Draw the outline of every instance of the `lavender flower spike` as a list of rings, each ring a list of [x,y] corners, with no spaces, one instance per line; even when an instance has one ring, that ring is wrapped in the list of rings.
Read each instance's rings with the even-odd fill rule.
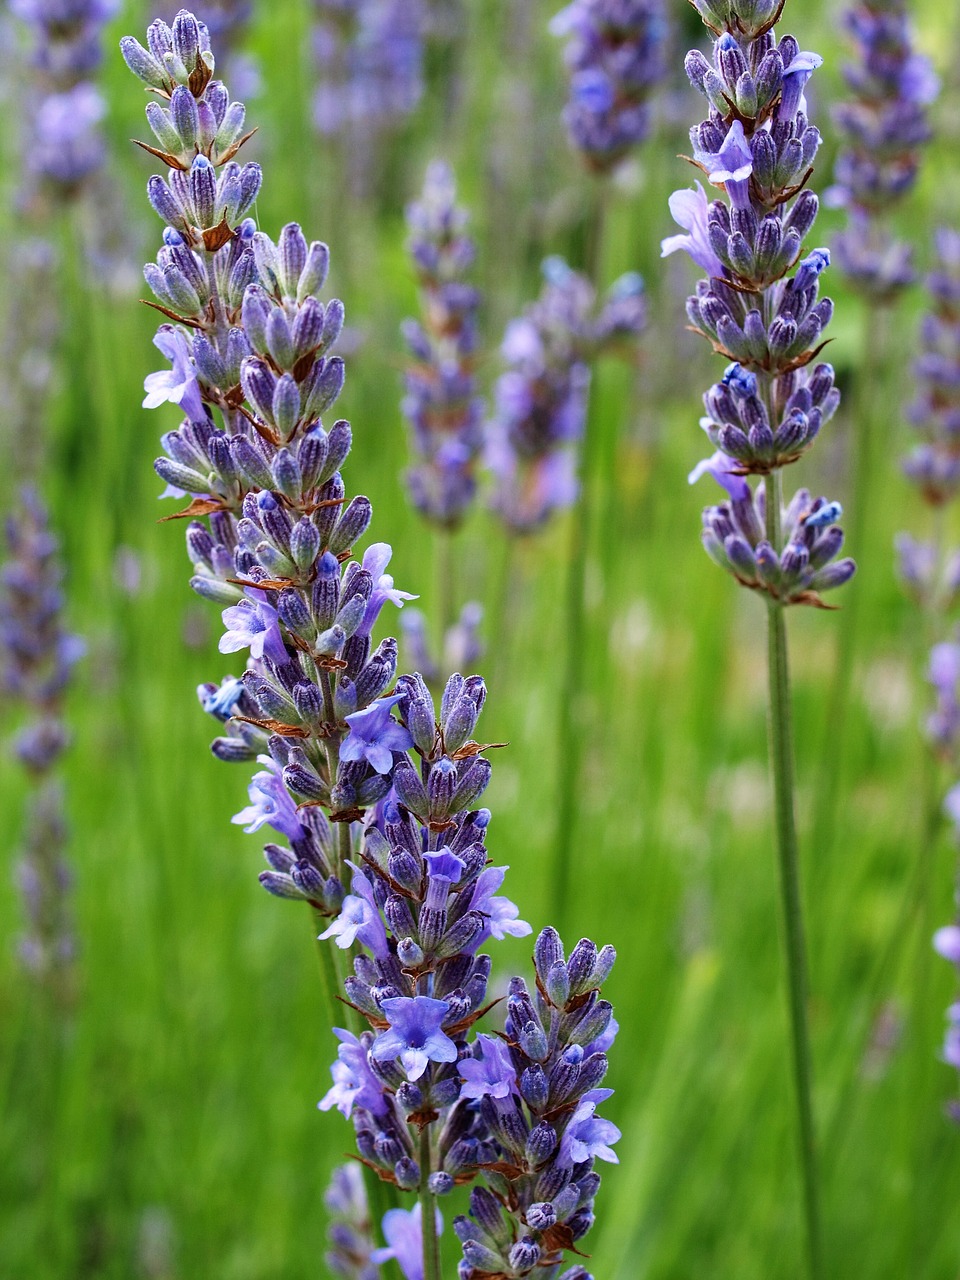
[[[172,105],[147,111],[152,129],[179,166],[151,180],[147,194],[166,227],[158,259],[144,273],[188,348],[176,379],[194,370],[203,410],[166,433],[156,471],[171,485],[197,495],[185,512],[193,588],[223,611],[222,651],[250,650],[243,677],[200,684],[199,701],[218,726],[212,751],[225,762],[263,765],[250,786],[251,806],[236,818],[254,828],[270,823],[286,840],[267,843],[261,882],[272,896],[309,904],[336,970],[341,952],[353,948],[352,971],[341,980],[346,1002],[369,1027],[358,1034],[341,1030],[332,1086],[319,1105],[349,1115],[363,1165],[420,1201],[418,1239],[410,1216],[384,1220],[389,1252],[412,1277],[439,1274],[437,1199],[459,1183],[485,1178],[492,1190],[474,1187],[475,1204],[499,1203],[504,1167],[519,1173],[504,1200],[509,1221],[486,1242],[464,1234],[463,1276],[500,1248],[495,1270],[522,1277],[541,1264],[553,1270],[589,1229],[598,1181],[591,1163],[605,1156],[613,1131],[597,1116],[613,1014],[598,992],[614,961],[613,951],[582,940],[566,963],[558,937],[548,930],[537,940],[535,995],[514,978],[498,1066],[478,1047],[489,1086],[478,1101],[460,1094],[475,1072],[459,1062],[475,1058],[476,1023],[486,1013],[491,958],[480,950],[486,940],[529,932],[513,902],[499,893],[506,869],[491,864],[485,842],[491,814],[479,805],[493,770],[475,735],[487,692],[480,676],[450,675],[437,708],[421,674],[397,676],[397,641],[372,638],[385,602],[409,599],[386,574],[390,545],[374,541],[359,555],[374,515],[367,497],[348,498],[342,470],[350,449],[351,427],[329,413],[344,383],[344,363],[332,353],[345,316],[337,299],[321,300],[329,251],[289,223],[274,242],[247,217],[260,188],[260,169],[233,159],[243,142],[244,110],[214,76],[208,34],[193,14],[181,10],[171,25],[153,23],[146,48],[127,38],[123,54],[134,73]],[[565,340],[592,351],[633,332],[642,309],[634,278],[612,292],[598,317],[573,274],[553,264],[554,312]],[[333,1254],[341,1274],[360,1276],[377,1263],[354,1196],[344,1187],[337,1206],[348,1218]],[[191,124],[196,117],[220,122],[201,139]]]
[[[26,710],[28,719],[13,741],[13,752],[25,770],[32,786],[16,877],[22,896],[26,927],[18,945],[24,969],[51,986],[61,999],[71,995],[75,942],[69,897],[72,875],[64,854],[67,841],[63,794],[56,767],[70,739],[63,718],[63,699],[74,665],[84,651],[82,642],[63,628],[60,553],[43,505],[31,490],[23,491],[19,508],[6,521],[7,559],[0,572],[0,684],[13,702]]]
[[[551,33],[568,38],[564,56],[570,72],[570,94],[563,114],[570,140],[591,170],[607,172],[647,137],[650,127],[649,97],[666,73],[665,54],[668,29],[663,0],[574,0],[550,21]]]
[[[456,528],[476,494],[475,464],[482,445],[483,400],[478,394],[475,372],[477,340],[476,317],[481,295],[468,281],[475,253],[474,242],[466,235],[467,211],[456,203],[456,189],[452,170],[437,160],[428,167],[421,198],[407,208],[407,222],[411,232],[408,247],[417,272],[422,302],[423,321],[407,320],[402,330],[414,361],[405,374],[406,393],[402,407],[409,424],[415,462],[406,475],[413,505],[429,520],[444,528]]]
[[[496,384],[494,414],[487,433],[486,463],[494,478],[492,505],[512,533],[530,533],[544,524],[553,511],[573,504],[578,493],[577,450],[585,429],[592,360],[605,351],[625,348],[628,352],[646,322],[642,280],[632,272],[613,285],[600,306],[592,285],[559,258],[549,258],[543,263],[544,287],[538,300],[507,326],[501,349],[507,368]]]
[[[938,92],[939,84],[928,59],[914,50],[905,0],[859,0],[845,13],[844,24],[857,46],[858,60],[843,69],[853,99],[836,107],[833,117],[843,143],[837,158],[831,201],[848,209],[849,226],[835,241],[838,264],[855,286],[876,302],[891,302],[914,278],[911,246],[893,238],[883,224],[883,217],[913,189],[919,168],[920,150],[932,137],[926,110]]]
[[[324,1202],[330,1217],[328,1232],[329,1249],[324,1259],[331,1273],[340,1280],[381,1280],[381,1269],[372,1256],[374,1250],[372,1227],[360,1164],[349,1162],[336,1168],[324,1197]]]

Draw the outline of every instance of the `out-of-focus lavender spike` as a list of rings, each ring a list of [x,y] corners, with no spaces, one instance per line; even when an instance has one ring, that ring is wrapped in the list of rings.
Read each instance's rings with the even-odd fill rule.
[[[424,13],[420,0],[315,0],[314,9],[317,20],[313,36],[313,48],[319,81],[314,100],[314,122],[321,135],[331,136],[346,131],[365,130],[376,131],[395,127],[418,106],[423,90],[422,70]]]
[[[468,212],[456,203],[455,177],[447,164],[435,161],[428,167],[421,198],[407,208],[408,248],[418,277],[422,302],[422,320],[406,320],[403,331],[414,362],[406,371],[403,410],[409,424],[415,462],[406,475],[413,505],[428,519],[446,529],[454,529],[463,518],[476,491],[475,464],[483,442],[484,402],[477,392],[475,372],[477,339],[476,315],[481,295],[468,279],[476,248],[466,232]]]
[[[574,0],[554,17],[549,27],[554,34],[568,38],[564,56],[570,73],[569,97],[563,116],[572,145],[579,151],[588,167],[599,172],[608,172],[648,135],[650,126],[649,96],[665,75],[668,27],[663,0]]]
[[[933,936],[932,944],[937,953],[955,967],[960,983],[960,890],[957,899],[958,913],[953,923],[939,928]],[[946,1064],[960,1072],[960,997],[948,1007],[946,1014],[947,1026],[941,1056]],[[956,784],[944,798],[943,811],[952,825],[955,842],[960,843],[960,784]],[[947,1103],[946,1114],[956,1123],[960,1123],[960,1098]]]
[[[74,197],[103,163],[106,146],[99,126],[106,110],[102,96],[91,78],[100,65],[102,30],[117,8],[114,0],[71,0],[66,6],[59,0],[13,0],[12,12],[31,28],[30,82],[24,85],[26,104],[22,142],[24,168],[30,185],[20,196],[25,202],[33,198],[34,188],[42,189],[58,201]]]
[[[24,905],[25,929],[18,948],[25,967],[61,995],[67,994],[75,944],[69,898],[71,875],[64,853],[67,838],[62,789],[55,770],[69,739],[63,719],[62,701],[74,665],[83,652],[82,642],[63,628],[60,552],[42,504],[31,490],[22,492],[19,509],[6,519],[7,558],[0,572],[0,678],[12,704],[24,707],[27,718],[13,740],[13,752],[33,783],[16,874]]]
[[[492,506],[512,533],[528,533],[542,526],[554,511],[572,505],[578,493],[577,458],[586,423],[592,360],[606,351],[625,350],[631,356],[646,319],[642,280],[634,272],[622,276],[600,302],[587,278],[571,269],[562,259],[552,257],[542,264],[545,282],[538,300],[507,326],[500,352],[508,369],[497,380],[493,416],[487,428],[486,464],[493,476]]]
[[[844,16],[844,26],[857,45],[857,61],[843,68],[853,99],[835,107],[833,120],[843,142],[835,166],[835,186],[826,194],[829,201],[848,210],[849,225],[835,240],[836,262],[857,288],[876,302],[890,302],[915,279],[911,245],[893,238],[882,218],[913,189],[919,167],[921,148],[932,138],[926,110],[940,87],[929,60],[915,49],[905,0],[859,0]]]
[[[426,617],[420,610],[407,608],[402,612],[400,620],[408,666],[420,672],[431,688],[441,682],[447,673],[474,667],[483,655],[485,648],[479,631],[483,618],[483,608],[478,602],[468,602],[462,608],[458,619],[446,631],[439,656],[434,656],[430,646]]]
[[[342,1280],[380,1280],[382,1274],[380,1266],[370,1258],[374,1251],[371,1220],[360,1166],[354,1162],[335,1167],[324,1201],[329,1217],[327,1232],[328,1250],[324,1259],[332,1274]]]
[[[935,234],[937,263],[925,282],[932,306],[922,320],[920,330],[920,353],[913,366],[916,394],[906,416],[921,438],[902,462],[904,473],[917,487],[925,503],[936,513],[955,501],[960,490],[960,233],[942,227]],[[941,543],[942,515],[935,519],[937,535],[933,541],[919,542],[907,533],[899,534],[896,543],[898,573],[907,592],[923,607],[943,615],[954,602],[960,589],[960,552],[947,550]]]

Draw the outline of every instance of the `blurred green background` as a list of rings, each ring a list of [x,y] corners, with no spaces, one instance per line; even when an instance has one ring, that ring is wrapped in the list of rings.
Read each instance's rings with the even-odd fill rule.
[[[69,621],[89,642],[68,707],[76,741],[66,761],[82,983],[75,1014],[64,1023],[21,975],[13,952],[19,909],[10,875],[0,875],[0,1276],[33,1280],[261,1280],[323,1276],[326,1179],[353,1139],[339,1113],[317,1113],[335,1047],[323,1018],[309,915],[259,889],[260,845],[228,821],[246,802],[247,771],[215,762],[193,687],[238,667],[217,653],[218,610],[190,596],[181,525],[158,524],[157,435],[177,424],[176,410],[141,411],[143,377],[163,362],[150,344],[156,317],[137,302],[139,262],[156,251],[160,228],[142,194],[151,166],[126,140],[145,135],[140,88],[113,54],[106,65],[112,218],[122,233],[112,280],[87,278],[80,264],[97,210],[74,210],[53,229],[64,249],[59,383],[36,429],[50,440],[44,482],[69,569]],[[600,1280],[781,1280],[801,1274],[802,1247],[766,757],[763,605],[712,566],[699,547],[699,511],[716,493],[685,478],[707,445],[697,427],[701,394],[723,365],[684,331],[683,299],[695,276],[688,260],[659,261],[659,239],[672,231],[665,198],[692,178],[679,153],[702,100],[677,77],[661,101],[659,130],[616,183],[603,257],[604,284],[629,268],[646,276],[651,312],[638,372],[601,365],[589,422],[604,461],[585,553],[589,604],[584,635],[566,635],[563,608],[569,530],[561,519],[511,554],[504,626],[488,630],[483,740],[510,742],[493,760],[491,856],[512,868],[506,886],[535,930],[548,922],[559,701],[572,697],[587,755],[575,818],[576,882],[564,929],[616,945],[620,959],[608,988],[622,1029],[611,1056],[611,1115],[623,1128],[619,1167],[605,1168],[588,1266]],[[956,1079],[937,1057],[955,974],[929,952],[931,928],[951,919],[955,850],[945,829],[925,839],[928,801],[952,782],[923,746],[925,632],[893,579],[894,531],[924,532],[925,513],[898,471],[921,291],[913,290],[888,324],[881,385],[857,391],[857,371],[876,326],[833,271],[826,283],[838,306],[829,355],[849,396],[814,453],[787,477],[847,502],[858,430],[876,431],[881,462],[855,554],[863,569],[834,612],[791,610],[800,824],[811,958],[812,1022],[830,1276],[948,1280],[960,1275],[960,1135],[942,1115]],[[459,10],[464,32],[431,52],[424,104],[375,154],[361,194],[345,179],[342,153],[317,141],[309,122],[308,5],[280,0],[256,6],[250,42],[263,83],[247,114],[261,129],[248,151],[266,170],[257,218],[272,235],[291,218],[332,246],[331,292],[343,297],[358,338],[338,410],[353,421],[355,445],[344,479],[374,501],[373,537],[393,543],[395,579],[433,608],[434,537],[405,504],[399,320],[416,309],[402,211],[435,154],[453,162],[478,235],[489,386],[504,322],[536,293],[545,252],[582,260],[592,195],[558,123],[565,90],[560,44],[545,29],[558,4],[534,0],[469,0]],[[958,223],[957,7],[926,0],[915,9],[922,44],[946,79],[920,184],[899,218],[925,264],[938,221]],[[827,187],[834,149],[827,108],[842,94],[837,5],[790,0],[784,29],[827,58],[808,95],[825,138],[813,187]],[[506,562],[503,532],[481,508],[457,540],[459,594],[491,603]],[[0,773],[3,845],[14,857],[25,788],[8,763]],[[859,628],[850,702],[830,705],[838,639],[853,619]],[[693,11],[673,0],[675,65],[701,32]],[[496,945],[498,980],[528,962],[528,942]],[[573,638],[582,656],[575,690],[561,687],[565,647]],[[130,5],[108,34],[140,33],[151,15]],[[810,243],[828,244],[841,219],[825,211]],[[22,233],[9,199],[3,219],[6,253]],[[139,563],[138,584],[118,576],[118,558]],[[18,478],[6,467],[0,486],[6,505]],[[836,806],[821,803],[831,776],[838,777]],[[17,178],[8,136],[7,190]]]

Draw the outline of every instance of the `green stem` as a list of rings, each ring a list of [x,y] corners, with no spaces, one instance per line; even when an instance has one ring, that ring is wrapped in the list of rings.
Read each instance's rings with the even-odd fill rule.
[[[421,1221],[423,1256],[423,1280],[441,1280],[441,1268],[438,1236],[436,1227],[435,1198],[428,1188],[429,1177],[432,1170],[432,1159],[430,1127],[427,1123],[420,1132],[419,1147],[420,1180],[419,1201],[421,1208]]]
[[[816,1280],[822,1275],[822,1267],[817,1162],[812,1103],[812,1071],[807,1020],[807,972],[794,805],[793,752],[787,641],[783,606],[771,599],[768,607],[769,733],[784,934],[794,1081],[797,1110],[798,1140],[803,1186],[809,1277]],[[782,501],[782,474],[776,470],[768,480],[766,502],[766,538],[775,549],[780,547],[780,517]]]
[[[441,671],[441,681],[446,679],[444,652],[448,632],[455,622],[456,610],[454,599],[455,589],[454,585],[455,575],[454,534],[447,528],[439,531],[436,543],[436,563],[438,618],[437,652]]]
[[[551,922],[563,936],[572,869],[572,856],[585,734],[579,721],[583,708],[580,680],[586,646],[585,623],[585,590],[590,528],[591,497],[598,475],[600,455],[599,426],[594,411],[588,417],[582,446],[579,496],[570,516],[570,543],[567,561],[566,601],[566,643],[564,677],[561,687],[558,735],[558,784],[556,844],[551,886]],[[594,215],[589,225],[585,257],[585,270],[596,289],[601,268],[608,185],[607,180],[599,179],[594,192]]]

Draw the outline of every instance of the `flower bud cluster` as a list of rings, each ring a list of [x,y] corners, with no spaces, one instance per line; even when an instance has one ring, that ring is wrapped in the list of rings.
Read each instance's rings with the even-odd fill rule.
[[[683,249],[707,274],[685,306],[691,327],[732,363],[704,398],[707,413],[700,423],[718,453],[691,472],[691,481],[708,470],[729,493],[729,501],[703,512],[703,541],[709,555],[743,584],[783,604],[821,604],[819,592],[845,583],[855,570],[852,560],[835,561],[842,542],[838,505],[800,490],[783,513],[788,526],[765,533],[763,494],[752,493],[744,476],[772,474],[802,458],[840,403],[831,365],[817,362],[833,312],[832,300],[819,295],[819,278],[831,261],[827,249],[803,250],[818,213],[818,198],[807,189],[821,137],[806,115],[805,86],[823,60],[787,34],[778,40],[772,28],[784,5],[760,0],[697,0],[696,7],[716,37],[711,60],[695,49],[684,60],[689,80],[709,103],[708,118],[692,129],[693,161],[724,197],[710,201],[699,183],[670,197],[670,211],[684,233],[663,240],[663,256]]]
[[[18,948],[26,969],[44,978],[52,978],[71,964],[75,946],[68,897],[72,877],[63,853],[67,840],[62,791],[54,772],[69,740],[63,717],[63,699],[74,665],[84,651],[82,642],[63,628],[62,572],[57,540],[50,530],[47,513],[35,494],[27,489],[21,496],[20,510],[6,520],[7,559],[0,571],[0,684],[13,701],[24,706],[29,718],[13,740],[13,752],[33,782],[16,874],[27,926]]]
[[[513,1128],[485,1105],[488,1048],[470,1043],[471,1028],[485,1012],[491,959],[479,950],[489,939],[530,934],[515,905],[499,893],[507,868],[489,865],[485,837],[491,814],[475,806],[488,785],[492,766],[474,735],[487,692],[479,676],[450,676],[437,707],[421,675],[396,676],[396,641],[370,638],[384,605],[413,598],[392,585],[389,545],[374,542],[356,559],[353,549],[372,521],[368,498],[347,499],[340,469],[350,447],[350,426],[321,420],[343,385],[343,363],[328,353],[343,323],[340,303],[319,303],[328,253],[290,224],[275,244],[243,217],[242,176],[226,155],[244,139],[220,143],[203,122],[231,110],[195,17],[181,11],[167,37],[154,23],[150,51],[126,40],[126,61],[168,101],[179,150],[169,150],[170,181],[152,181],[150,198],[167,223],[162,252],[147,281],[179,296],[156,340],[173,367],[146,379],[147,405],[173,400],[185,415],[155,467],[172,493],[192,492],[187,539],[197,593],[224,605],[220,651],[249,651],[245,672],[199,688],[200,704],[222,727],[213,752],[226,761],[258,762],[247,807],[233,819],[251,832],[270,825],[287,843],[268,843],[262,883],[275,896],[305,901],[329,922],[320,936],[352,956],[344,991],[360,1032],[335,1028],[340,1044],[331,1089],[320,1104],[352,1118],[361,1161],[425,1204],[508,1158],[516,1161],[515,1129],[527,1125],[529,1142],[518,1177],[539,1199],[509,1250],[511,1275],[525,1275],[542,1259],[552,1267],[590,1225],[595,1157],[610,1158],[614,1127],[595,1118],[611,1012],[597,994],[614,956],[583,941],[566,964],[554,934],[537,944],[545,996],[535,1006],[519,978],[511,987],[510,1018],[496,1060],[518,1080]],[[417,1211],[390,1210],[383,1223],[389,1247],[369,1254],[370,1265],[395,1258],[408,1275],[415,1275],[432,1233]],[[636,328],[636,301],[616,295],[600,315],[572,306],[580,343],[592,349]],[[355,1221],[340,1242],[355,1253],[345,1274],[364,1274]],[[571,333],[571,318],[559,305],[548,319],[562,333]],[[514,1087],[498,1076],[492,1088],[501,1099]]]
[[[117,9],[113,0],[17,0],[10,7],[31,30],[30,64],[34,76],[27,90],[24,166],[28,174],[58,200],[68,199],[78,194],[87,179],[104,163],[105,145],[99,126],[106,107],[93,79],[102,58],[102,29]]]
[[[415,463],[405,476],[413,504],[424,517],[447,529],[459,525],[476,492],[475,464],[483,441],[484,404],[477,392],[475,369],[477,340],[476,315],[481,296],[467,278],[475,256],[475,245],[466,233],[468,212],[456,203],[456,186],[451,168],[440,161],[429,165],[420,199],[408,206],[406,215],[411,234],[407,245],[417,271],[424,319],[404,321],[403,334],[415,363],[406,369],[403,413],[410,425]]]
[[[570,72],[570,94],[563,116],[572,145],[581,153],[587,165],[596,172],[609,172],[631,149],[646,138],[650,125],[649,95],[666,73],[665,56],[668,28],[662,0],[574,0],[555,16],[550,25],[551,33],[568,38],[564,56]]]
[[[313,114],[315,126],[323,136],[333,136],[352,129],[378,129],[395,127],[415,109],[423,93],[423,34],[426,21],[422,0],[313,0],[317,22],[313,32],[312,48],[318,77]]]
[[[740,584],[763,593],[783,605],[802,604],[825,608],[819,594],[845,584],[855,573],[855,564],[850,558],[836,559],[843,545],[843,533],[836,523],[842,515],[840,504],[821,497],[813,499],[807,489],[799,489],[781,515],[782,548],[772,547],[765,535],[765,493],[761,487],[754,492],[721,452],[692,471],[691,482],[708,472],[728,491],[728,500],[703,511],[702,543],[710,558],[734,576]]]
[[[853,99],[834,108],[834,122],[842,141],[835,168],[835,184],[828,196],[849,211],[849,226],[834,242],[838,264],[857,287],[876,301],[888,301],[914,279],[910,245],[894,240],[877,220],[912,190],[918,173],[921,147],[932,138],[926,110],[938,93],[939,83],[928,59],[915,51],[905,0],[860,0],[845,14],[844,25],[857,45],[857,61],[843,69]]]
[[[500,351],[508,367],[496,383],[494,417],[488,428],[486,463],[494,477],[493,508],[513,533],[528,533],[540,527],[556,509],[571,505],[577,496],[577,449],[585,431],[592,361],[602,353],[623,351],[629,359],[647,319],[642,280],[635,272],[619,277],[600,303],[590,282],[559,258],[551,257],[542,264],[545,283],[538,300],[508,325]]]
[[[608,1066],[606,1053],[617,1030],[610,1005],[599,992],[615,961],[615,951],[581,939],[566,961],[559,935],[550,927],[539,935],[535,948],[536,988],[533,997],[520,977],[511,981],[504,1038],[480,1037],[471,1058],[459,1063],[465,1081],[460,1109],[478,1113],[498,1148],[497,1160],[482,1172],[487,1186],[472,1189],[469,1216],[455,1219],[454,1228],[463,1246],[460,1280],[476,1280],[487,1273],[517,1278],[562,1264],[563,1250],[574,1249],[593,1223],[593,1203],[601,1180],[593,1168],[596,1159],[617,1161],[611,1146],[621,1135],[613,1124],[596,1116],[597,1108],[613,1091],[600,1087]]]

